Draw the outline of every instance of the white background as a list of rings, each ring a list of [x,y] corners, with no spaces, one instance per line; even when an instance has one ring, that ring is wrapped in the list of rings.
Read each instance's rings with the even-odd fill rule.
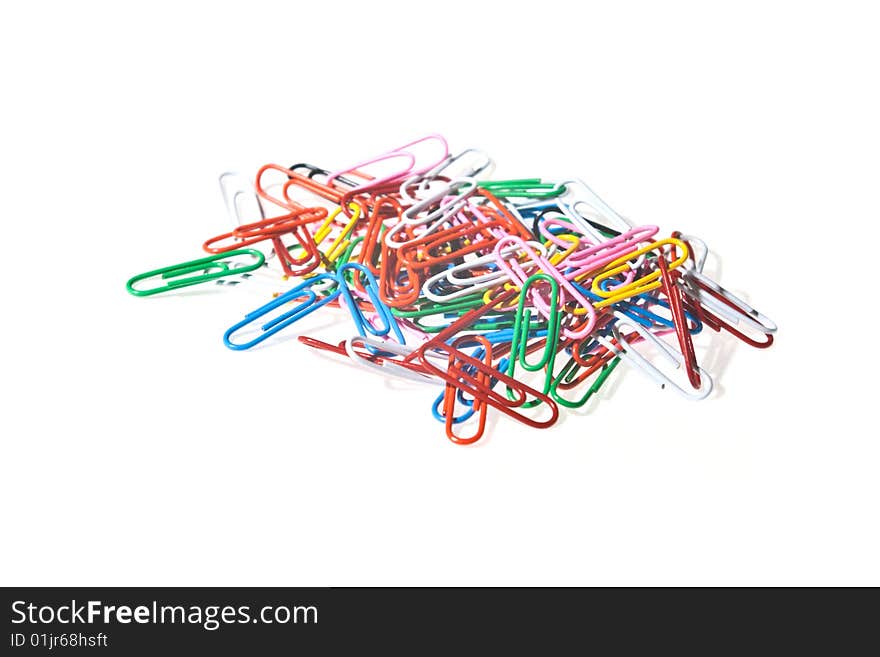
[[[880,584],[876,407],[876,261],[880,157],[877,16],[857,3],[528,3],[284,3],[14,3],[0,19],[2,65],[3,317],[0,583],[11,585],[305,585]],[[316,354],[289,338],[249,353],[232,353],[220,343],[223,330],[266,299],[243,290],[141,300],[125,294],[124,281],[137,272],[198,257],[203,239],[229,229],[215,177],[229,167],[252,173],[263,162],[346,165],[431,131],[445,134],[454,150],[478,145],[496,157],[499,176],[583,177],[614,207],[634,221],[699,234],[720,257],[720,280],[779,323],[778,344],[765,352],[706,334],[698,345],[706,367],[716,374],[719,393],[702,403],[688,403],[621,368],[600,401],[545,432],[499,420],[477,448],[454,447],[427,411],[435,391],[394,384]],[[327,312],[301,331],[339,339],[351,332],[346,317]]]

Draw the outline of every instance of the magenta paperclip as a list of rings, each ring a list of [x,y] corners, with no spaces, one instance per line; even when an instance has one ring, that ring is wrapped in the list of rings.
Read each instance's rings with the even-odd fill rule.
[[[537,253],[518,236],[509,235],[499,240],[495,246],[494,251],[499,267],[506,272],[511,279],[520,286],[524,285],[529,275],[519,263],[514,252],[512,256],[506,258],[503,252],[506,246],[515,245],[519,251],[525,252],[531,264],[536,268],[555,279],[564,291],[559,302],[564,305],[568,296],[585,310],[586,323],[576,330],[565,328],[561,331],[565,337],[573,339],[582,339],[591,333],[596,323],[596,315],[592,303],[585,298],[547,259]],[[546,318],[550,319],[550,308],[548,302],[541,297],[538,290],[534,289],[531,293],[536,309]]]

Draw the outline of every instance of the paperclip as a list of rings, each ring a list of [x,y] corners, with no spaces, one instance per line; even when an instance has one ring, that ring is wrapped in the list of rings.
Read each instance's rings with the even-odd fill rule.
[[[566,364],[557,376],[553,376],[548,393],[557,403],[569,408],[579,408],[585,405],[593,395],[597,393],[601,387],[620,362],[620,358],[610,351],[606,351],[606,356],[596,358],[596,363],[579,377],[578,383],[582,383],[585,379],[599,371],[598,375],[581,397],[576,400],[570,400],[562,396],[559,390],[565,378],[573,375],[581,367],[573,357]]]
[[[705,275],[693,269],[685,271],[681,279],[685,293],[706,308],[717,315],[712,315],[713,323],[717,324],[749,344],[759,348],[769,347],[773,341],[773,335],[777,330],[777,325],[769,318],[753,308],[747,303]],[[721,321],[718,314],[737,325],[741,323],[768,337],[767,341],[760,343],[743,334],[735,328]],[[700,314],[705,318],[706,310]]]
[[[375,274],[379,273],[378,265],[382,248],[381,234],[386,218],[383,214],[383,210],[387,207],[398,219],[403,209],[394,198],[382,198],[373,203],[371,212],[357,262],[366,266]]]
[[[546,394],[549,392],[558,346],[560,327],[559,298],[560,293],[558,281],[553,277],[543,273],[530,276],[522,286],[514,322],[508,365],[506,374],[513,378],[518,362],[523,370],[530,372],[546,370],[546,374],[542,392]],[[550,286],[550,313],[548,319],[547,335],[544,339],[543,355],[537,363],[529,363],[526,359],[531,321],[531,310],[524,306],[529,291],[539,280]],[[523,403],[523,408],[530,408],[540,403],[540,400],[531,400]]]
[[[373,158],[361,162],[353,166],[332,173],[327,177],[330,183],[344,173],[351,173],[368,179],[365,183],[355,188],[353,192],[362,192],[390,182],[400,181],[410,175],[419,175],[428,171],[443,162],[448,155],[448,144],[442,136],[434,134],[418,139]],[[416,156],[406,149],[431,141],[436,141],[441,144],[443,152],[441,157],[427,165],[416,167]],[[380,162],[401,158],[407,160],[408,164],[405,168],[378,178],[367,177],[358,169]]]
[[[228,171],[221,174],[218,180],[222,196],[227,213],[235,226],[248,223],[243,219],[240,199],[252,199],[259,220],[265,219],[265,213],[259,198],[250,182],[237,172]]]
[[[409,267],[426,270],[464,259],[468,255],[491,251],[499,239],[492,230],[504,227],[504,221],[494,219],[483,223],[463,223],[415,238],[399,249],[399,256]]]
[[[564,207],[572,210],[565,213],[580,224],[588,234],[596,230],[590,219],[577,208],[582,205],[586,205],[593,209],[604,221],[610,221],[611,225],[604,223],[600,225],[617,232],[625,232],[631,229],[632,225],[614,210],[581,179],[570,179],[562,182],[566,189],[566,196],[571,195],[571,203],[565,203],[568,199],[563,196]],[[578,198],[575,194],[575,189],[580,189],[582,196]],[[599,240],[603,239],[601,235],[596,233],[595,237]]]
[[[366,337],[367,333],[377,336],[385,336],[392,332],[400,344],[405,344],[405,339],[396,320],[388,307],[380,298],[378,284],[371,271],[363,265],[356,263],[348,263],[337,268],[335,277],[339,286],[338,290],[348,307],[359,334]],[[355,300],[345,278],[346,271],[356,271],[363,275],[367,280],[366,292],[382,324],[378,329],[367,321]]]
[[[487,405],[479,396],[474,396],[470,411],[477,414],[479,424],[471,437],[461,437],[455,433],[455,402],[459,395],[460,387],[448,380],[444,390],[443,405],[443,412],[445,420],[445,431],[449,440],[458,445],[467,445],[472,444],[479,440],[484,434],[487,416]],[[483,336],[479,336],[475,339],[481,346],[483,353],[483,363],[491,370],[492,364],[492,346]],[[491,389],[491,375],[485,371],[479,371],[475,380],[478,385]],[[447,371],[462,371],[454,365],[457,360],[450,349]],[[453,343],[453,347],[457,347],[467,336],[463,336]]]
[[[647,225],[634,228],[617,236],[594,245],[589,244],[583,248],[579,249],[563,260],[563,265],[572,269],[571,273],[565,276],[570,279],[583,279],[588,273],[596,271],[623,256],[631,253],[637,249],[640,243],[650,243],[659,230],[657,226]],[[554,222],[554,219],[548,219],[546,223]]]
[[[661,286],[669,301],[669,307],[672,315],[674,328],[677,336],[688,378],[693,388],[699,389],[701,385],[700,375],[693,344],[683,309],[680,289],[673,280],[668,268],[665,258],[661,255],[658,259],[658,264],[661,274]]]
[[[578,339],[590,334],[595,326],[596,317],[592,302],[588,300],[567,280],[560,273],[552,264],[533,250],[520,238],[516,236],[508,236],[499,240],[495,247],[496,258],[500,267],[517,283],[524,285],[528,276],[515,259],[501,255],[508,244],[516,245],[520,250],[525,252],[531,264],[539,270],[555,279],[573,301],[583,309],[585,318],[584,323],[575,330],[566,327],[562,332],[566,338]],[[548,320],[550,316],[550,306],[535,292],[532,297],[535,306]],[[568,301],[564,298],[563,303]]]
[[[443,385],[444,382],[427,374],[415,363],[408,361],[395,361],[384,356],[376,358],[375,353],[388,353],[399,356],[408,356],[415,351],[416,347],[380,340],[370,336],[359,335],[351,337],[344,341],[344,353],[348,355],[351,361],[358,366],[413,381],[438,385]],[[358,353],[354,348],[358,342],[371,351],[367,356]]]
[[[126,284],[126,288],[129,293],[136,296],[148,296],[203,283],[224,277],[241,275],[257,270],[265,264],[265,257],[261,252],[253,249],[238,249],[223,253],[165,267],[143,273],[130,278]],[[135,285],[140,282],[157,276],[163,280],[174,279],[161,286],[145,289],[136,289]],[[231,263],[230,259],[239,256],[247,256],[255,260],[250,263]],[[192,276],[185,278],[176,278],[196,272],[206,272],[199,276]]]
[[[322,281],[338,283],[336,277],[328,274],[320,274],[308,279],[266,304],[247,314],[243,320],[230,327],[225,333],[223,337],[224,344],[229,348],[235,350],[243,350],[251,348],[311,313],[326,305],[337,298],[341,293],[340,287],[325,297],[319,299],[313,288]],[[236,332],[265,316],[270,312],[287,304],[305,298],[293,308],[285,312],[264,324],[260,328],[261,332],[256,338],[244,343],[233,343],[231,339]]]
[[[514,206],[502,203],[492,192],[487,189],[478,188],[471,200],[474,204],[479,203],[479,208],[482,213],[490,215],[495,214],[507,222],[507,233],[519,236],[523,241],[531,240],[533,236],[520,215]]]
[[[257,194],[260,198],[273,204],[278,207],[290,210],[295,210],[304,207],[298,203],[293,203],[290,199],[282,197],[280,198],[269,193],[268,189],[269,185],[264,184],[264,178],[267,173],[274,171],[283,175],[282,192],[284,191],[284,186],[290,181],[291,177],[298,177],[303,180],[305,185],[318,185],[307,178],[295,173],[280,165],[271,163],[263,166],[258,170],[255,177],[254,188]],[[275,186],[278,184],[274,184],[270,186]]]
[[[622,326],[629,326],[645,340],[657,347],[663,357],[678,370],[684,362],[684,356],[679,352],[638,323],[633,322],[621,313],[615,312],[615,316],[618,320],[612,329],[614,337],[618,344],[616,345],[603,336],[596,337],[598,341],[644,374],[659,384],[661,388],[670,387],[684,397],[691,400],[698,400],[703,399],[709,395],[713,388],[713,381],[710,375],[698,366],[701,382],[700,388],[693,392],[684,389],[657,368],[636,350],[632,346],[621,334]]]
[[[379,282],[379,289],[380,297],[388,306],[397,308],[408,306],[418,300],[420,291],[420,278],[414,270],[406,267],[404,262],[399,258],[396,250],[390,248],[383,243],[381,260],[382,264]]]
[[[705,241],[693,235],[684,234],[679,231],[673,231],[671,237],[680,239],[685,243],[688,248],[691,262],[693,262],[693,269],[698,272],[702,272],[704,268],[706,260],[708,256],[709,250]],[[700,248],[699,253],[692,246],[695,242]],[[684,269],[688,267],[683,265]]]
[[[401,194],[404,195],[403,186],[409,186],[417,182],[419,177],[422,177],[422,184],[426,183],[442,175],[446,175],[451,178],[462,177],[475,177],[487,171],[494,163],[490,156],[481,150],[473,148],[468,148],[453,156],[449,154],[438,165],[422,175],[422,176],[410,178],[401,187]],[[456,171],[454,175],[446,173],[449,168],[454,165],[459,163],[471,154],[475,155],[479,157],[478,163],[474,165],[472,164],[460,171]],[[412,202],[415,200],[410,197]]]
[[[483,360],[477,360],[453,346],[440,342],[436,338],[420,346],[416,353],[426,371],[442,378],[474,398],[486,403],[513,418],[535,428],[547,428],[555,424],[559,413],[558,407],[550,397],[494,369]],[[549,418],[542,420],[536,420],[516,411],[516,407],[523,405],[529,397],[537,397],[545,404],[550,414]],[[455,361],[461,362],[463,366],[454,366],[450,365],[446,371],[441,370],[432,364],[426,355],[429,350],[454,357]],[[516,399],[511,401],[493,390],[487,383],[493,380],[507,386],[516,393]],[[463,365],[469,367],[476,374],[472,375],[464,371]],[[481,336],[460,336],[459,340],[479,338]]]
[[[229,232],[210,238],[204,242],[203,249],[210,253],[223,253],[234,249],[252,245],[288,234],[294,233],[296,229],[321,220],[327,217],[327,210],[323,208],[300,208],[284,215],[242,225]],[[231,240],[226,244],[217,244],[226,240]]]
[[[430,196],[414,204],[405,210],[402,215],[402,222],[411,225],[423,225],[441,219],[447,219],[458,212],[466,204],[468,199],[477,190],[477,181],[473,178],[460,178],[452,180]]]
[[[422,286],[422,293],[427,299],[439,303],[448,303],[496,286],[501,283],[510,280],[509,275],[498,267],[494,250],[493,252],[450,267],[427,278]],[[459,288],[451,292],[441,293],[437,292],[431,287],[444,280]],[[466,272],[481,268],[491,268],[492,270],[485,273],[465,278],[458,276],[458,272]],[[544,246],[535,242],[526,242],[542,256],[546,256],[546,250]],[[515,253],[519,247],[515,245],[502,250],[502,255],[506,256]]]
[[[325,201],[335,206],[344,206],[347,192],[343,191],[320,182],[311,177],[303,176],[293,171],[287,171],[287,178],[282,187],[282,196],[287,207],[300,207],[306,205],[319,205]],[[294,199],[291,194],[293,190],[304,191],[315,198],[307,202]]]
[[[562,183],[547,183],[538,178],[482,181],[479,184],[481,188],[489,190],[497,196],[508,198],[547,199],[557,197],[565,192],[567,187]]]
[[[328,177],[328,182],[332,183],[341,173],[351,173],[366,180],[354,188],[351,192],[362,192],[370,190],[389,182],[395,182],[412,171],[416,158],[410,153],[402,151],[392,151],[381,155],[374,157],[342,170],[332,173]],[[361,168],[375,164],[392,160],[401,160],[405,163],[403,168],[392,173],[377,178],[369,176],[360,171]]]
[[[601,308],[657,288],[661,286],[659,269],[654,270],[630,282],[615,286],[608,291],[601,287],[602,282],[630,270],[630,260],[664,246],[669,245],[676,247],[681,254],[668,265],[670,271],[682,265],[688,258],[688,248],[681,240],[673,238],[667,238],[652,243],[631,253],[625,255],[607,264],[605,268],[593,278],[591,288],[592,293],[604,299],[594,304],[596,308]]]
[[[352,213],[348,222],[347,222],[326,251],[324,258],[325,262],[329,265],[335,262],[347,246],[348,244],[347,238],[355,228],[361,216],[362,210],[361,206],[356,203],[351,203],[352,208]],[[327,218],[318,229],[313,238],[316,246],[320,246],[332,230],[333,222],[342,211],[341,206],[327,216]]]
[[[299,163],[290,166],[288,170],[298,174],[300,169],[305,169],[307,172],[306,177],[311,180],[315,180],[317,176],[330,176],[330,171],[318,166],[305,163]],[[337,176],[334,181],[352,189],[357,186],[357,182],[353,181],[341,176]]]
[[[501,293],[497,298],[486,304],[481,304],[468,310],[456,320],[436,333],[426,344],[437,344],[442,343],[452,338],[458,333],[474,325],[476,321],[512,299],[516,298],[518,294],[518,290],[508,290]],[[418,354],[412,354],[404,359],[411,360]]]

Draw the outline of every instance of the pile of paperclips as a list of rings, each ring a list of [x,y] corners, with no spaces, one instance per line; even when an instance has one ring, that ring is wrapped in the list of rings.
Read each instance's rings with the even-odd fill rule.
[[[659,238],[657,225],[631,226],[580,180],[549,182],[539,179],[487,180],[495,164],[483,153],[472,148],[451,156],[445,138],[434,134],[334,172],[307,164],[262,166],[253,184],[234,173],[221,175],[221,186],[235,229],[204,242],[207,257],[147,272],[128,280],[127,291],[141,297],[208,282],[241,282],[265,275],[291,286],[231,326],[222,338],[229,349],[247,350],[292,327],[297,321],[327,305],[347,309],[357,334],[335,344],[300,335],[299,341],[383,373],[444,387],[430,408],[455,444],[472,444],[483,436],[490,407],[532,427],[545,428],[557,422],[560,407],[579,408],[595,394],[622,360],[659,383],[691,399],[704,399],[714,387],[712,377],[697,364],[692,336],[707,327],[728,332],[755,348],[771,346],[776,324],[702,273],[708,251],[703,241],[677,232]],[[653,361],[668,360],[665,373]],[[681,384],[671,376],[683,369]]]

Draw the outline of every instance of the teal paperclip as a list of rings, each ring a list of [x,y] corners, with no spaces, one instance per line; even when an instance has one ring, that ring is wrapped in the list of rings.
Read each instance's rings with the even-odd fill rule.
[[[262,252],[252,249],[238,249],[146,272],[135,276],[127,281],[126,288],[129,293],[136,296],[147,296],[166,292],[180,288],[200,284],[224,277],[244,274],[261,268],[266,260]],[[169,282],[163,285],[146,289],[135,289],[135,284],[156,277]],[[231,263],[229,259],[237,256],[249,256],[255,259],[251,264],[239,264]],[[201,271],[202,275],[178,278]]]

